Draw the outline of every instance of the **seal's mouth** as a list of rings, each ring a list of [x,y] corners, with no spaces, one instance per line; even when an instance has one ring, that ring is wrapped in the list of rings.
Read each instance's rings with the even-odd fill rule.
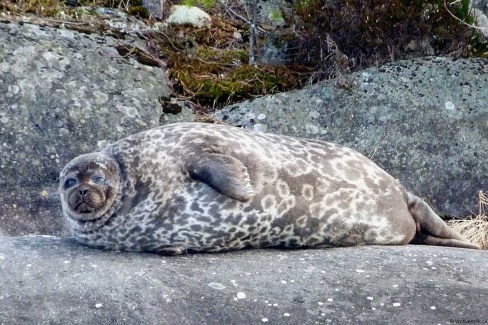
[[[82,233],[91,232],[96,230],[104,226],[109,223],[116,215],[108,214],[99,215],[92,213],[84,212],[76,212],[72,211],[71,213],[66,213],[65,216],[69,222],[70,226],[72,227],[72,231],[76,231],[78,233]]]
[[[74,211],[80,214],[87,214],[92,213],[95,209],[95,208],[86,202],[81,202],[74,207]]]

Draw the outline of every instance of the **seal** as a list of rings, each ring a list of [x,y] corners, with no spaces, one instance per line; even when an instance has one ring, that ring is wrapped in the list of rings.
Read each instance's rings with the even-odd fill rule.
[[[328,142],[261,133],[223,125],[196,123],[178,123],[153,129],[127,137],[107,146],[101,151],[78,156],[67,164],[60,174],[60,191],[63,213],[74,239],[85,245],[116,250],[141,251],[175,255],[187,252],[214,252],[245,248],[273,247],[312,248],[363,245],[400,245],[415,243],[471,248],[478,248],[446,225],[424,201],[405,190],[399,182],[366,157],[352,149]]]

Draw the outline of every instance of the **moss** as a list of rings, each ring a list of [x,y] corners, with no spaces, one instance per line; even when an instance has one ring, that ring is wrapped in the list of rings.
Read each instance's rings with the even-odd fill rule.
[[[218,62],[219,65],[226,65],[247,64],[248,60],[248,56],[247,52],[243,49],[218,49],[206,47],[199,47],[197,51],[197,55],[201,60],[213,62]]]
[[[132,6],[127,8],[127,13],[131,15],[140,17],[145,18],[149,18],[149,13],[142,5],[138,5],[136,6]]]
[[[246,60],[243,50],[220,50],[205,48],[199,48],[194,56],[173,55],[167,59],[172,63],[170,77],[176,81],[175,87],[176,91],[190,97],[199,104],[206,106],[219,107],[232,102],[279,91],[289,90],[302,85],[309,75],[299,69],[291,73],[289,68],[284,66],[250,66],[239,62]]]
[[[283,21],[283,17],[280,9],[276,9],[272,11],[271,12],[269,15],[269,19],[274,22],[278,22]]]
[[[203,8],[204,9],[208,10],[214,7],[217,3],[217,1],[215,0],[184,0],[179,4],[187,6],[198,6]]]
[[[45,16],[50,17],[55,16],[64,6],[59,3],[59,1],[51,0],[30,0],[19,4],[19,8],[22,12]]]
[[[67,7],[64,3],[64,1],[52,0],[30,0],[24,1],[0,0],[0,9],[4,11],[4,9],[17,14],[26,13],[34,14],[38,16],[49,17],[57,16],[62,12],[67,15],[76,17],[77,8]],[[79,3],[82,6],[98,6],[112,8],[116,8],[127,12],[129,14],[144,18],[150,17],[147,11],[143,6],[142,0],[129,0],[125,1],[121,0],[80,0]]]

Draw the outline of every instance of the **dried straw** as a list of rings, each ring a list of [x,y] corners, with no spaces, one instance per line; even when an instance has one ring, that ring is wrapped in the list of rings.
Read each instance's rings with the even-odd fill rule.
[[[488,249],[488,217],[485,213],[485,209],[488,205],[488,197],[481,191],[479,191],[478,215],[470,217],[466,219],[462,220],[452,220],[448,222],[451,227],[462,235],[471,242],[478,245],[483,249]]]

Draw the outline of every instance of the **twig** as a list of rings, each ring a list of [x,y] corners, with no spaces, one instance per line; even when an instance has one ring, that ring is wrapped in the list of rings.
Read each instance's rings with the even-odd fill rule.
[[[250,24],[251,24],[250,20],[247,19],[236,12],[232,9],[223,1],[221,1],[220,4],[232,15],[244,21],[245,23]],[[267,33],[268,31],[257,25],[255,25],[255,28],[262,32]]]
[[[467,23],[453,14],[449,9],[447,5],[447,1],[445,0],[444,1],[444,6],[448,13],[455,19],[469,27],[483,31],[488,30],[488,28],[484,27],[481,27],[470,24]],[[450,5],[454,4],[460,1],[461,0],[458,0],[451,2]]]
[[[79,25],[87,25],[87,23],[85,22],[74,22],[62,20],[58,20],[54,19],[44,18],[44,20],[56,23],[64,24]]]

